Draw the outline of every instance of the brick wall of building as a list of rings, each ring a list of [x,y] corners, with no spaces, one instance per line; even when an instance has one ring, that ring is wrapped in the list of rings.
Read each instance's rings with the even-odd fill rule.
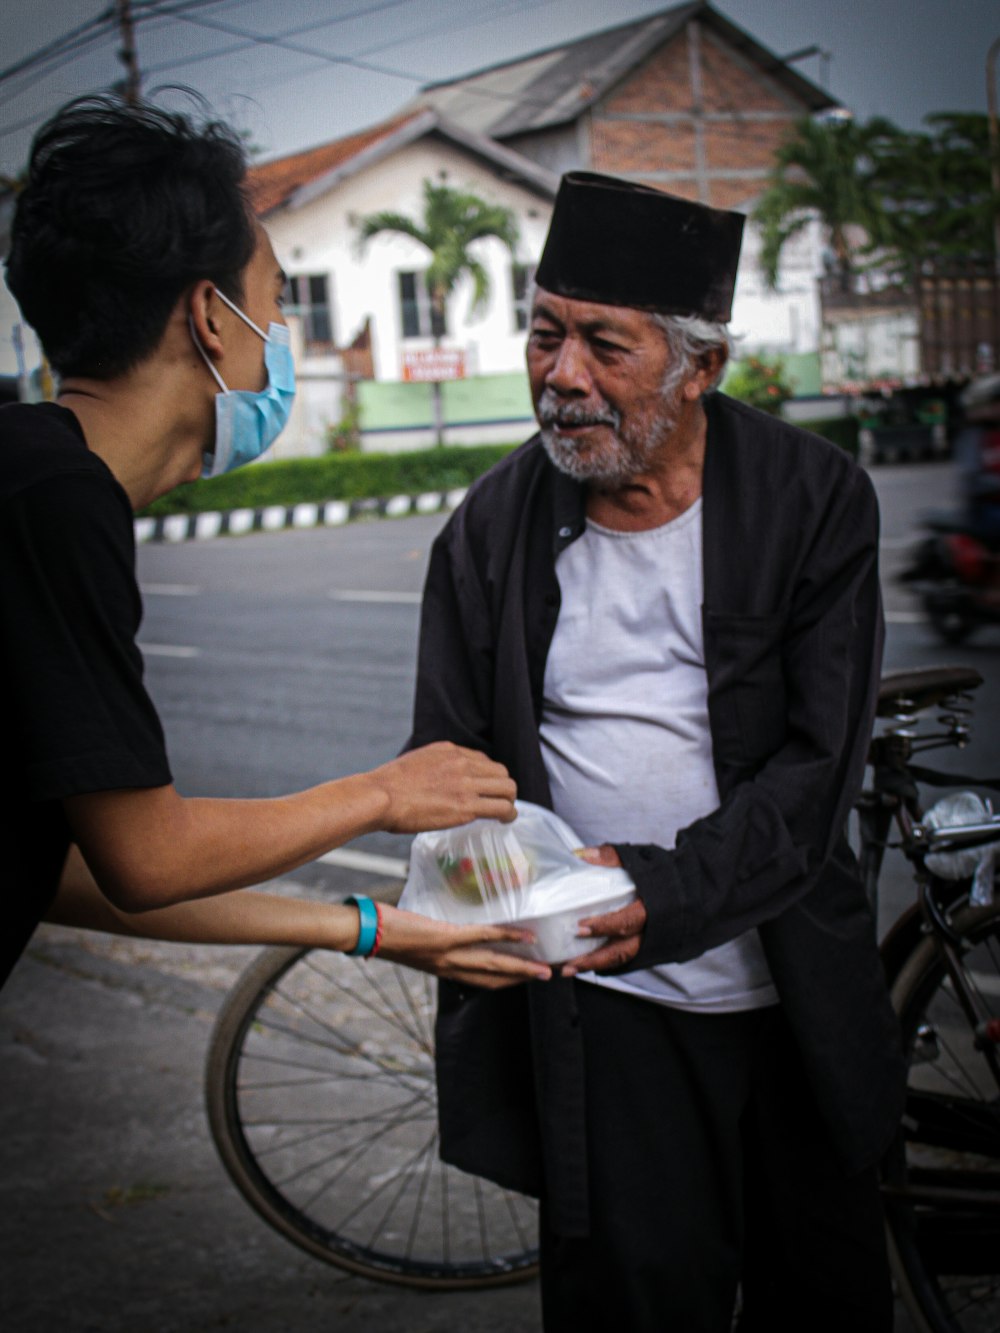
[[[593,109],[591,120],[591,157],[594,170],[630,176],[674,193],[722,207],[745,205],[764,189],[777,149],[808,110],[763,71],[710,30],[699,24],[690,27],[655,52]]]

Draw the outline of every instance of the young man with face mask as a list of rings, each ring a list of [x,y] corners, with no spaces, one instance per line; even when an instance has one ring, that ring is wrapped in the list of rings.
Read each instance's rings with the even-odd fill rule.
[[[480,985],[505,985],[549,971],[483,947],[523,932],[450,928],[361,899],[336,907],[232,891],[285,872],[375,828],[407,833],[479,818],[513,819],[514,785],[501,765],[455,745],[429,746],[367,773],[271,800],[184,799],[173,787],[161,726],[144,686],[136,635],[142,610],[135,577],[132,513],[179,484],[252,462],[272,443],[287,420],[294,392],[294,373],[281,306],[284,277],[244,195],[245,158],[230,130],[102,97],[70,104],[39,131],[13,225],[7,280],[61,380],[56,404],[6,406],[0,413],[0,691],[7,706],[1,726],[0,825],[4,849],[5,909],[0,981],[8,974],[40,918],[166,939],[294,943],[381,955]]]

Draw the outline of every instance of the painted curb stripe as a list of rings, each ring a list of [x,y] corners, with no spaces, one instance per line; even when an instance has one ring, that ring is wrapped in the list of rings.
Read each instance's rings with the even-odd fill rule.
[[[445,492],[426,493],[415,496],[399,496],[277,506],[139,518],[133,522],[136,544],[206,540],[223,535],[237,536],[256,531],[278,531],[290,528],[302,530],[318,526],[338,526],[353,520],[404,516],[412,513],[429,514],[457,507],[466,496],[466,487]]]

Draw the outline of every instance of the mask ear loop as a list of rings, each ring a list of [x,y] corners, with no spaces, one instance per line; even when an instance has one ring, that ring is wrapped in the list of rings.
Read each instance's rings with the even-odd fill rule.
[[[217,286],[214,293],[265,342],[269,341],[268,334],[262,331],[258,325],[247,315],[229,298]]]
[[[195,329],[193,318],[189,315],[188,321],[190,334],[197,349],[208,369],[223,393],[227,395],[231,392],[226,385],[218,371],[202,345]]]

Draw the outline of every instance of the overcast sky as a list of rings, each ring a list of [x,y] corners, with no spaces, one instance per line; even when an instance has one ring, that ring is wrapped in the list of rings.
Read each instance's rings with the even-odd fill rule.
[[[267,157],[294,151],[356,130],[392,114],[427,81],[455,76],[667,8],[662,0],[416,0],[132,0],[137,13],[159,11],[136,26],[136,40],[147,91],[160,83],[182,83],[203,93],[216,112],[246,131]],[[918,128],[925,114],[943,110],[986,111],[986,56],[993,39],[1000,37],[1000,4],[995,0],[717,0],[716,8],[780,56],[815,45],[824,53],[797,61],[796,68],[845,103],[861,119],[884,114],[906,128]],[[32,131],[46,115],[71,96],[108,87],[120,74],[111,32],[44,73],[37,68],[0,81],[0,172],[12,173],[23,167]],[[108,0],[9,0],[2,51],[3,70],[112,8]],[[310,27],[282,40],[300,50],[250,40]],[[238,36],[208,24],[218,24],[250,35]]]

